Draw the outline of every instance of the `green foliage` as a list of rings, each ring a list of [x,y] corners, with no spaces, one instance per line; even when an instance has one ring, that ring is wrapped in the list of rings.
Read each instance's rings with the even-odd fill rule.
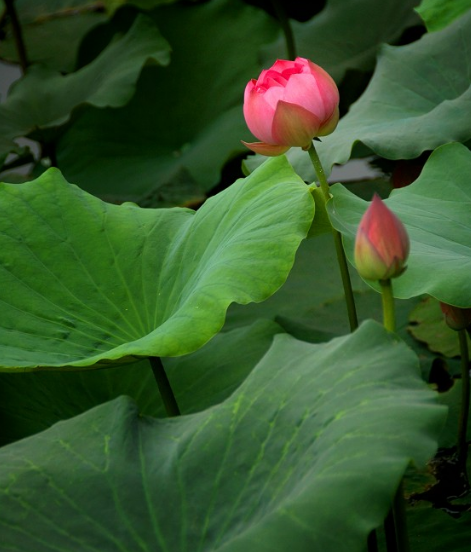
[[[157,28],[151,19],[141,14],[137,19],[127,34],[112,43],[91,63],[75,73],[63,76],[58,72],[41,65],[33,66],[26,76],[13,86],[5,104],[0,106],[0,132],[3,137],[11,139],[28,135],[34,131],[36,136],[41,129],[58,126],[66,122],[72,115],[74,109],[85,104],[92,105],[98,108],[111,107],[119,107],[126,104],[134,94],[136,82],[145,63],[151,61],[164,65],[169,63],[169,45],[161,36]],[[6,157],[14,145],[0,152],[0,157]]]
[[[296,40],[298,55],[311,59],[328,71],[337,82],[341,81],[347,71],[352,69],[365,71],[374,69],[376,54],[382,43],[390,43],[398,39],[406,28],[419,22],[412,9],[417,4],[417,0],[381,0],[330,0],[322,12],[316,17],[304,23],[292,22],[293,30]],[[274,45],[264,48],[265,65],[269,66],[274,58],[286,58],[284,40],[281,36]]]
[[[348,161],[353,154],[364,156],[372,152],[388,159],[410,159],[418,157],[421,153],[452,141],[467,143],[471,138],[471,126],[467,123],[471,116],[470,105],[471,86],[468,69],[471,63],[471,11],[441,31],[424,35],[420,40],[402,47],[383,46],[380,51],[375,72],[365,92],[340,121],[335,133],[323,138],[316,148],[328,174],[334,163],[342,164]],[[307,180],[314,180],[313,170],[300,149],[293,149],[288,152],[288,157],[301,176]]]
[[[438,302],[432,298],[428,297],[414,308],[410,315],[411,325],[409,329],[413,336],[420,341],[424,342],[432,351],[437,352],[447,357],[453,357],[460,356],[460,352],[458,336],[457,332],[448,327],[446,323]],[[468,344],[471,349],[471,341],[468,339]]]
[[[333,245],[331,234],[324,234],[313,239],[305,240],[301,245],[296,255],[296,261],[286,282],[278,292],[262,303],[244,306],[232,305],[228,311],[225,328],[233,328],[248,325],[252,319],[266,318],[278,321],[279,317],[298,320],[310,318],[318,330],[323,331],[329,325],[326,321],[312,316],[311,309],[334,300],[343,300],[343,294],[339,271],[335,257],[332,253]],[[368,288],[354,272],[352,275],[354,291],[363,291]],[[338,327],[339,335],[346,333],[349,329],[345,318],[342,325]],[[345,305],[341,304],[339,308],[345,315]],[[330,333],[328,337],[335,337]]]
[[[433,509],[431,510],[423,505],[417,505],[410,510],[409,523],[417,528],[417,532],[411,537],[411,548],[416,552],[430,552],[430,535],[434,539],[436,550],[444,550],[448,549],[454,552],[468,552],[471,535],[469,520],[466,514],[466,506],[464,503],[461,514],[457,512],[455,520],[451,515],[440,509]]]
[[[405,273],[393,282],[396,297],[408,298],[426,293],[446,303],[461,307],[471,307],[471,281],[469,277],[469,268],[471,261],[471,189],[468,176],[471,169],[471,153],[465,146],[455,143],[440,147],[431,155],[418,179],[409,186],[393,192],[386,203],[391,210],[396,213],[405,225],[411,241],[411,252]],[[335,185],[332,190],[334,200],[327,205],[334,226],[344,235],[347,256],[352,260],[356,228],[368,204],[339,185]]]
[[[406,472],[405,492],[422,492],[436,482],[446,487],[431,463],[423,472],[407,463],[423,466],[438,447],[455,447],[463,389],[458,360],[436,355],[456,353],[442,337],[443,322],[434,299],[421,304],[423,292],[460,306],[471,306],[470,84],[471,14],[463,1],[437,3],[415,0],[327,0],[325,7],[282,0],[274,18],[273,3],[257,0],[15,0],[30,65],[0,107],[0,159],[5,162],[0,180],[27,183],[0,185],[0,503],[0,552],[191,552],[282,551],[364,552],[367,533],[381,526],[399,482]],[[252,173],[242,181],[239,167],[246,150],[239,140],[251,137],[242,115],[244,85],[279,58],[285,58],[283,8],[300,19],[290,22],[298,52],[333,73],[341,91],[339,129],[315,143],[328,174],[333,164],[375,153],[380,179],[333,186],[327,210],[306,152],[293,148],[286,157],[268,160],[251,154],[243,163]],[[398,177],[396,162],[436,149],[415,183],[393,193],[386,203],[403,219],[413,244],[407,272],[394,282],[396,300],[397,334],[389,334],[371,320],[351,336],[329,222],[341,230],[350,259],[356,226],[376,188],[386,198],[392,185],[413,180]],[[467,550],[469,512],[457,521],[432,507],[423,495],[407,508],[412,552],[435,549]],[[380,296],[350,269],[359,320],[382,319]],[[161,360],[183,416],[168,420],[147,357],[163,356]],[[0,60],[18,62],[12,19],[0,0]],[[449,388],[437,395],[421,379],[435,383],[438,364]],[[37,142],[33,160],[22,136]],[[421,14],[431,34],[426,32],[416,12]],[[468,497],[446,503],[466,503]]]
[[[308,189],[283,158],[276,158],[246,179],[240,181],[209,201],[196,213],[187,209],[148,210],[129,204],[118,206],[109,205],[68,184],[57,170],[51,169],[36,181],[19,186],[3,185],[1,251],[2,263],[0,268],[3,311],[0,336],[1,365],[4,370],[33,369],[37,367],[88,366],[131,357],[181,355],[199,348],[220,330],[229,304],[264,300],[282,285],[293,263],[296,250],[312,223],[314,203]]]
[[[416,356],[393,336],[371,321],[354,334],[322,345],[307,344],[286,336],[277,337],[271,349],[232,397],[205,412],[170,420],[143,419],[132,402],[122,397],[28,439],[0,449],[0,506],[4,523],[2,533],[3,546],[44,552],[65,548],[70,552],[92,550],[240,551],[245,550],[311,551],[315,549],[343,552],[363,551],[368,532],[382,522],[396,486],[410,458],[421,466],[434,450],[437,427],[446,413],[418,376]],[[27,488],[28,500],[15,499]],[[27,531],[22,520],[28,518]]]
[[[421,4],[416,9],[417,13],[421,16],[425,23],[429,32],[437,31],[445,27],[465,13],[471,8],[471,0],[422,0]]]
[[[135,95],[127,106],[119,110],[90,108],[85,110],[59,142],[57,152],[58,164],[67,178],[91,192],[111,201],[131,200],[144,205],[176,205],[199,198],[219,181],[221,166],[233,156],[246,150],[239,140],[249,137],[242,114],[243,90],[247,81],[259,73],[258,48],[274,36],[276,29],[274,22],[261,12],[236,0],[214,0],[195,6],[162,6],[151,14],[172,48],[172,63],[166,68],[151,67],[144,70]]]
[[[55,423],[82,413],[93,407],[123,395],[133,397],[141,413],[165,418],[164,408],[147,359],[123,366],[111,366],[104,370],[91,370],[76,372],[67,371],[53,372],[0,373],[0,445],[18,440],[48,428]],[[223,401],[238,387],[269,348],[275,335],[283,332],[279,325],[269,321],[260,320],[251,325],[217,335],[198,351],[184,356],[164,359],[165,368],[182,414],[200,411]],[[243,350],[243,356],[238,355]]]
[[[319,153],[328,169],[335,163],[343,163],[349,159],[353,145],[360,141],[376,154],[391,159],[409,159],[417,157],[425,150],[432,150],[441,145],[451,141],[465,142],[471,139],[471,127],[466,123],[469,116],[471,87],[468,75],[468,68],[471,61],[471,11],[442,31],[424,36],[418,41],[406,46],[398,47],[384,46],[379,56],[377,68],[368,88],[360,99],[343,119],[334,135],[326,137],[319,146]]]
[[[101,2],[93,0],[30,0],[16,0],[15,4],[22,27],[22,31],[28,55],[28,60],[32,63],[39,63],[44,64],[52,69],[63,72],[69,72],[74,70],[78,51],[81,41],[89,31],[107,19],[106,15],[100,11]],[[12,26],[10,24],[5,26],[5,36],[1,43],[0,54],[0,59],[10,62],[19,62]],[[0,7],[3,13],[4,7],[4,2],[0,0]]]

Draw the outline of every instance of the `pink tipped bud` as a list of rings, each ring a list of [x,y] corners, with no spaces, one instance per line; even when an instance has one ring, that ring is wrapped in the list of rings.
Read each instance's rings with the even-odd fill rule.
[[[355,261],[358,272],[364,278],[370,280],[385,280],[396,277],[402,274],[406,268],[405,264],[409,253],[410,245],[408,236],[405,228],[401,221],[389,209],[376,194],[361,220],[357,232],[355,246]]]
[[[457,331],[461,330],[466,329],[471,326],[471,308],[461,308],[457,307],[444,303],[440,302],[440,306],[445,318],[445,321],[450,328]]]

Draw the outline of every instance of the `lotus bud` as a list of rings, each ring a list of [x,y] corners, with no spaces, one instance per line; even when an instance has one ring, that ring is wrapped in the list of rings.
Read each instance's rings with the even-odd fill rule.
[[[378,281],[398,277],[404,272],[410,248],[409,237],[403,224],[397,217],[383,202],[376,193],[369,207],[361,219],[357,232],[355,246],[355,263],[360,276],[368,280]]]
[[[471,326],[471,308],[461,308],[457,307],[441,302],[440,303],[440,307],[445,317],[445,321],[450,328],[457,331],[461,330],[466,329]]]

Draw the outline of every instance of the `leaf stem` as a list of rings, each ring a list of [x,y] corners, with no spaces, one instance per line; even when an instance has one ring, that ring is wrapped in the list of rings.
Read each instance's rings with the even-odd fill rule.
[[[14,4],[14,0],[5,0],[5,7],[11,22],[14,38],[19,59],[23,74],[25,73],[29,64],[27,57],[26,49],[24,41],[21,27],[17,13]]]
[[[464,329],[458,331],[459,342],[460,346],[461,366],[462,392],[460,413],[459,415],[458,434],[457,455],[459,465],[463,467],[466,466],[467,454],[467,430],[470,402],[470,385],[469,362],[469,353],[467,339],[467,331]]]
[[[336,229],[332,227],[332,231],[340,273],[344,290],[346,304],[350,327],[350,331],[354,331],[358,326],[358,319],[348,266],[342,242],[342,238],[340,233]],[[317,176],[324,198],[326,204],[331,197],[329,186],[323,168],[313,142],[307,151],[309,155]]]
[[[149,357],[149,359],[154,377],[157,383],[158,388],[168,416],[172,417],[180,415],[180,411],[172,389],[160,357]]]
[[[387,280],[382,280],[379,282],[381,287],[382,304],[383,316],[383,324],[385,328],[389,331],[394,333],[396,330],[395,312],[394,301],[391,278]]]
[[[271,0],[272,5],[276,16],[281,26],[285,39],[286,46],[288,59],[293,60],[296,58],[296,49],[294,37],[290,21],[282,4],[281,0]]]

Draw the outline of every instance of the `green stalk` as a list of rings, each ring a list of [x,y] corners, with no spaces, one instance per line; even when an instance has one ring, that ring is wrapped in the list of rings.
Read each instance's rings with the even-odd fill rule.
[[[462,392],[461,404],[458,428],[458,438],[457,453],[458,461],[460,466],[466,466],[467,454],[467,430],[470,402],[470,386],[469,363],[469,355],[466,330],[463,329],[458,331],[459,340],[460,346],[461,366]]]
[[[401,480],[393,500],[393,512],[396,529],[397,546],[399,552],[410,552],[409,539],[408,541],[407,524],[405,502],[403,494],[403,484]]]
[[[29,65],[27,57],[26,50],[21,27],[17,13],[14,4],[14,0],[5,0],[6,11],[9,17],[12,27],[15,42],[18,55],[23,74],[25,73],[28,66]]]
[[[281,0],[271,0],[272,5],[276,16],[279,22],[285,38],[288,59],[293,60],[296,58],[296,49],[294,37],[290,21],[282,4]]]
[[[162,363],[160,357],[149,357],[149,359],[154,377],[157,383],[162,400],[168,416],[172,417],[180,415],[180,411],[177,403],[174,394]]]
[[[322,164],[316,150],[314,142],[313,141],[308,150],[309,155],[317,176],[324,196],[325,202],[327,202],[331,197],[329,186]]]
[[[386,535],[388,535],[386,527],[390,529],[392,522],[395,526],[395,536],[396,546],[391,542],[388,546],[388,552],[391,545],[391,550],[397,549],[398,552],[409,552],[410,548],[408,539],[406,518],[405,503],[403,495],[403,486],[401,481],[394,497],[391,511],[388,515],[385,522],[385,527]],[[394,299],[391,279],[380,281],[382,299],[383,319],[383,323],[386,330],[394,333],[396,330],[396,323]]]
[[[355,303],[348,266],[342,242],[341,234],[336,229],[332,227],[332,231],[340,273],[344,290],[346,304],[350,327],[350,331],[354,331],[358,326],[358,320]],[[324,198],[326,204],[331,197],[329,186],[323,168],[315,147],[314,142],[307,150],[314,168],[317,175]]]
[[[382,280],[379,282],[381,287],[382,304],[383,316],[383,324],[385,328],[389,331],[394,333],[396,330],[395,312],[394,301],[391,278],[387,280]]]
[[[368,536],[367,543],[367,548],[368,552],[378,552],[378,548],[377,535],[375,530],[372,530]]]
[[[385,519],[384,524],[384,531],[386,544],[386,548],[387,552],[398,552],[398,548],[396,534],[396,530],[393,511],[392,508],[388,513]]]

